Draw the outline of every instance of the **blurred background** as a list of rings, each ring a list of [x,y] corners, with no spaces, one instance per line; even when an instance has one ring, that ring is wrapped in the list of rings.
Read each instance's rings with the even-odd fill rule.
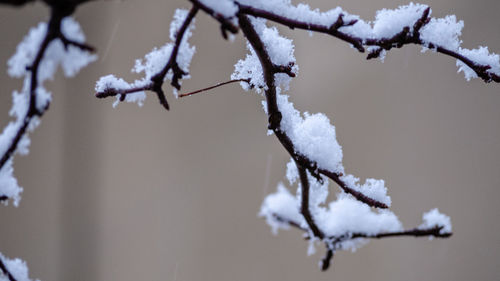
[[[325,112],[336,126],[339,143],[343,146],[346,171],[362,178],[371,177],[385,179],[393,202],[392,208],[407,228],[420,225],[422,213],[435,207],[452,217],[454,235],[446,240],[399,238],[374,241],[354,253],[338,252],[332,266],[327,272],[320,272],[317,265],[325,250],[318,246],[318,254],[307,257],[307,245],[299,231],[292,230],[273,235],[263,219],[256,217],[262,200],[284,177],[288,155],[275,138],[266,136],[266,117],[261,108],[261,97],[234,84],[188,98],[176,100],[170,95],[171,112],[165,111],[151,94],[142,108],[132,104],[122,104],[112,109],[113,99],[99,100],[94,97],[94,86],[99,77],[112,73],[132,81],[137,77],[129,72],[135,60],[168,40],[169,23],[176,8],[190,8],[188,1],[93,1],[80,7],[75,14],[91,44],[98,48],[99,59],[71,80],[60,75],[46,85],[53,93],[54,100],[41,125],[32,135],[31,154],[15,159],[15,174],[25,189],[19,207],[0,207],[0,252],[11,258],[19,257],[28,262],[31,277],[43,280],[240,280],[500,280],[500,207],[498,200],[500,193],[500,86],[476,80],[468,82],[457,71],[454,59],[429,52],[422,54],[419,47],[409,46],[391,51],[384,62],[370,61],[343,42],[328,36],[280,28],[283,34],[294,40],[300,72],[291,85],[291,99],[300,111]],[[182,92],[198,89],[229,79],[234,64],[247,53],[241,32],[232,43],[221,38],[218,23],[200,12],[191,42],[197,49],[191,68],[192,79],[184,81]],[[422,2],[430,5],[436,17],[454,14],[465,22],[462,38],[467,49],[487,44],[493,52],[500,52],[500,0],[434,0]],[[29,29],[48,18],[48,10],[42,5],[36,4],[17,9],[0,6],[0,59],[4,66],[1,72],[0,126],[7,125],[12,91],[22,87],[22,80],[7,77],[6,62]],[[324,10],[338,6],[373,21],[376,9],[395,8],[408,2],[392,0],[357,0],[310,1],[310,5]],[[332,194],[339,189],[331,184]]]

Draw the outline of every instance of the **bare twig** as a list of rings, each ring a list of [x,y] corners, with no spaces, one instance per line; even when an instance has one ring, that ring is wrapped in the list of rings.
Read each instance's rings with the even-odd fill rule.
[[[215,84],[215,85],[197,90],[192,92],[184,93],[179,95],[179,98],[190,96],[195,94],[207,91],[221,86],[233,83],[239,82],[243,82],[250,83],[250,79],[234,79],[236,80],[231,80]]]

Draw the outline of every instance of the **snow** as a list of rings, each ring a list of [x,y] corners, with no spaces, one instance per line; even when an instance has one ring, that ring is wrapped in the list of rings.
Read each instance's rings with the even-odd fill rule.
[[[293,41],[284,37],[280,36],[276,27],[267,28],[265,19],[258,19],[252,18],[252,23],[256,31],[259,35],[273,64],[280,66],[286,66],[293,64],[291,68],[291,73],[298,74],[298,68],[294,54],[294,48]],[[231,76],[231,79],[250,79],[250,83],[242,82],[240,84],[244,90],[248,90],[252,87],[256,89],[257,92],[261,93],[262,89],[266,89],[267,87],[264,79],[262,67],[259,59],[257,55],[250,44],[247,41],[247,48],[250,52],[244,60],[239,60],[235,66],[235,70]],[[287,91],[292,78],[288,74],[282,73],[277,73],[275,76],[275,85]]]
[[[235,69],[231,77],[232,80],[245,79],[250,79],[249,83],[244,82],[240,82],[240,86],[246,91],[247,91],[253,88],[259,93],[262,94],[262,89],[267,89],[263,74],[263,70],[257,55],[248,41],[246,45],[250,53],[246,55],[245,59],[238,61],[235,65]]]
[[[275,215],[279,215],[283,219],[287,221],[299,222],[303,219],[299,211],[299,205],[296,197],[291,194],[282,183],[278,183],[277,192],[269,195],[266,197],[262,205],[259,215],[265,217],[267,222],[271,226],[273,234],[277,234],[278,229],[289,229],[289,223],[281,221],[276,219]]]
[[[479,46],[477,49],[472,49],[472,50],[460,48],[459,53],[477,64],[482,65],[488,65],[492,67],[486,71],[500,76],[500,55],[493,53],[489,53],[488,47]],[[473,70],[460,60],[457,60],[456,64],[459,68],[458,72],[464,72],[465,77],[468,81],[472,78],[476,78],[478,77],[474,70]]]
[[[9,259],[0,253],[0,258],[3,262],[7,269],[17,281],[32,281],[29,277],[28,270],[28,268],[25,262],[18,258],[13,259]],[[9,279],[0,269],[0,281],[9,281]]]
[[[359,183],[360,179],[352,175],[348,174],[340,177],[341,180],[346,183],[348,187],[365,195],[375,200],[383,203],[390,207],[391,203],[391,198],[387,194],[387,186],[386,188],[384,180],[375,179],[371,178],[366,179],[365,183],[361,185]]]
[[[226,18],[230,18],[235,17],[236,12],[238,11],[238,7],[237,6],[233,1],[229,0],[202,0],[198,1],[200,2],[206,6],[211,8],[213,9],[215,13],[219,14]]]
[[[441,227],[440,234],[447,234],[452,232],[452,228],[451,221],[450,217],[444,214],[440,213],[438,209],[436,208],[435,208],[423,214],[423,222],[419,227],[419,229],[430,229],[436,227]]]
[[[287,163],[286,170],[286,178],[287,178],[290,185],[292,185],[296,183],[299,178],[297,167],[293,159],[289,159],[291,160]]]
[[[376,16],[373,25],[373,32],[374,38],[390,38],[394,36],[402,31],[404,27],[409,27],[411,32],[413,32],[413,27],[416,22],[421,18],[424,11],[428,6],[420,4],[409,3],[410,4],[398,7],[397,9],[383,9],[376,12]]]
[[[449,15],[444,18],[432,18],[428,24],[424,25],[420,31],[420,39],[424,42],[424,46],[428,46],[428,44],[432,44],[435,46],[439,46],[447,49],[453,51],[457,51],[459,47],[462,42],[459,38],[461,34],[462,29],[464,25],[463,21],[457,21],[455,15]]]
[[[13,172],[14,170],[12,164],[12,159],[9,159],[4,165],[4,166],[0,171],[0,196],[6,196],[12,200],[15,207],[17,207],[21,198],[20,195],[23,190],[23,188],[19,186],[16,178],[14,177]],[[3,204],[8,204],[8,201],[4,201]]]
[[[339,15],[343,12],[341,8],[337,7],[326,12],[322,12],[318,9],[312,9],[308,4],[300,3],[296,6],[292,5],[291,0],[276,0],[272,1],[266,0],[237,0],[238,3],[259,9],[269,11],[277,15],[284,16],[290,19],[319,25],[330,26],[336,21]]]
[[[66,77],[72,77],[78,73],[81,69],[97,59],[97,56],[88,52],[82,50],[74,46],[69,46],[66,50],[60,40],[56,40],[51,42],[46,51],[39,68],[38,77],[39,83],[41,84],[48,79],[52,80],[59,64],[61,66]],[[28,74],[30,72],[26,69],[33,63],[38,50],[47,30],[47,23],[43,22],[36,27],[31,29],[28,34],[18,46],[15,54],[8,60],[8,73],[13,77],[19,78]],[[67,38],[79,42],[84,42],[85,37],[78,23],[72,17],[66,17],[61,24],[61,31]]]
[[[327,116],[321,113],[312,114],[306,113],[302,114],[294,108],[287,95],[278,94],[277,99],[278,107],[282,114],[282,119],[280,128],[285,132],[292,141],[297,152],[305,156],[316,163],[320,169],[325,169],[332,172],[341,173],[345,170],[342,165],[342,150],[336,139],[335,127],[330,122]]]
[[[327,236],[332,236],[339,237],[346,234],[361,233],[369,235],[375,235],[379,233],[399,231],[403,230],[402,225],[395,214],[388,210],[378,210],[374,211],[367,205],[349,196],[344,193],[340,193],[336,201],[331,202],[318,217],[316,221],[321,222],[321,228]]]
[[[388,210],[374,210],[367,205],[342,192],[337,195],[337,199],[324,206],[328,193],[328,180],[321,184],[309,175],[310,189],[310,195],[309,208],[315,222],[328,239],[326,240],[344,237],[348,240],[336,245],[339,249],[348,250],[354,250],[368,242],[363,239],[348,239],[353,234],[360,233],[370,235],[375,235],[380,233],[400,231],[403,229],[402,225],[395,214]],[[290,193],[283,183],[279,183],[276,192],[267,196],[262,205],[259,215],[265,217],[268,224],[271,226],[273,233],[277,233],[277,229],[289,229],[290,225],[283,221],[289,221],[299,225],[301,228],[306,229],[310,232],[308,225],[300,212],[301,193],[300,184],[298,184],[297,193],[295,197]],[[287,178],[297,178],[293,174],[297,171],[290,162],[287,166]],[[308,234],[313,237],[312,233]],[[278,216],[282,220],[277,219]]]

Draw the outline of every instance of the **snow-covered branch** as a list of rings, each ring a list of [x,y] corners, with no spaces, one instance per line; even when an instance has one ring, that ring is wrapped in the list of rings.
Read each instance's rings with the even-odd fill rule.
[[[49,107],[51,100],[51,94],[44,88],[43,83],[49,79],[53,79],[57,66],[61,65],[65,75],[69,77],[76,75],[81,69],[97,58],[92,53],[94,48],[84,43],[85,37],[78,23],[70,16],[81,3],[88,2],[88,0],[60,1],[45,0],[51,11],[50,18],[47,23],[43,22],[31,30],[18,46],[16,52],[8,62],[8,72],[10,76],[24,79],[23,90],[13,92],[13,105],[10,113],[15,119],[6,126],[0,136],[0,202],[7,204],[10,198],[16,207],[19,203],[22,190],[13,174],[13,158],[16,153],[28,154],[30,141],[27,133],[36,128],[40,123],[40,119]],[[18,259],[8,260],[0,253],[0,280],[19,281],[29,280],[27,267],[24,262]],[[21,5],[32,1],[1,1],[0,4]]]
[[[499,56],[493,53],[489,53],[488,48],[480,46],[476,49],[471,50],[460,47],[461,43],[460,37],[463,26],[463,21],[457,21],[455,16],[447,16],[443,18],[431,18],[431,8],[425,5],[411,3],[394,10],[385,9],[378,11],[374,23],[366,22],[356,15],[352,15],[338,7],[326,12],[311,9],[308,5],[300,4],[294,7],[289,0],[261,1],[238,0],[233,2],[239,8],[234,14],[229,16],[228,20],[238,14],[245,14],[275,22],[293,28],[302,29],[330,35],[351,44],[354,48],[361,52],[369,51],[367,58],[384,58],[387,51],[393,48],[400,48],[409,44],[417,44],[422,46],[424,51],[428,49],[456,58],[459,70],[464,72],[466,79],[480,78],[487,82],[500,82],[500,69]],[[220,13],[215,15],[220,17]]]
[[[112,96],[118,96],[118,101],[142,102],[145,97],[144,91],[152,91],[156,93],[160,103],[168,110],[169,105],[162,89],[163,84],[166,78],[171,79],[171,84],[175,89],[179,90],[181,86],[180,81],[183,77],[188,78],[187,68],[194,52],[194,48],[189,48],[187,40],[191,35],[190,25],[198,11],[198,6],[194,5],[188,14],[185,10],[178,10],[170,31],[170,38],[176,42],[173,44],[169,43],[159,50],[155,50],[146,56],[146,65],[136,64],[134,71],[139,72],[145,71],[146,77],[136,81],[131,85],[123,80],[110,75],[101,78],[96,85],[96,92],[95,96],[99,98],[104,98]],[[161,68],[161,63],[164,58],[168,58],[166,64]],[[155,73],[153,68],[158,70]],[[186,68],[183,70],[181,66]]]

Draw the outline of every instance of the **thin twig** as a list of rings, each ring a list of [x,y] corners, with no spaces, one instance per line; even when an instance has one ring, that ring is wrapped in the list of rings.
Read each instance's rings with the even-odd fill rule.
[[[234,79],[236,80],[231,80],[215,84],[215,85],[201,89],[191,92],[180,94],[179,97],[180,98],[193,95],[199,93],[213,89],[221,86],[237,82],[243,82],[250,83],[250,79]]]

